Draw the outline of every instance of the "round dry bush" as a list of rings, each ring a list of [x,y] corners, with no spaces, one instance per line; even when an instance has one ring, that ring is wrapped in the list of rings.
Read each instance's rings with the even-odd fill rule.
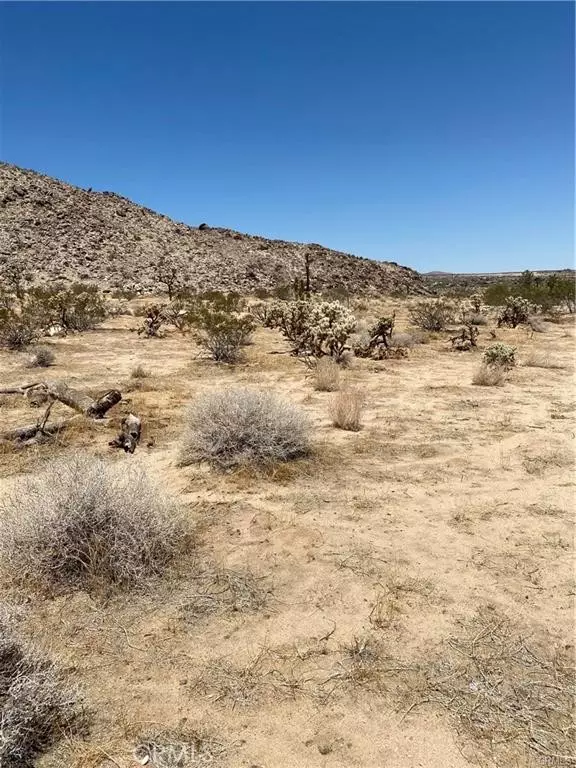
[[[310,424],[305,414],[289,403],[282,400],[270,393],[245,389],[231,389],[205,395],[192,405],[187,415],[187,427],[179,461],[183,465],[205,461],[221,469],[227,469],[250,465],[266,465],[298,458],[310,453]]]
[[[144,579],[161,573],[182,543],[185,535],[176,504],[153,486],[141,469],[123,463],[111,464],[86,455],[52,462],[39,476],[24,478],[11,493],[0,499],[0,563],[16,580],[51,587],[88,589],[113,586],[127,588],[138,586]]]

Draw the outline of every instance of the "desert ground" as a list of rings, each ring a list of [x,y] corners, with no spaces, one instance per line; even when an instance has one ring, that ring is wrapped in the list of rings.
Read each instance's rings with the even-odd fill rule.
[[[366,394],[361,431],[335,429],[328,414],[332,393],[315,391],[309,369],[292,356],[278,331],[258,328],[242,364],[227,367],[202,358],[191,339],[175,330],[160,340],[137,337],[138,318],[121,314],[92,331],[46,340],[56,357],[55,365],[39,373],[26,368],[25,353],[0,352],[2,387],[43,379],[63,379],[71,386],[96,394],[117,386],[124,398],[103,422],[82,422],[52,443],[0,454],[0,488],[9,489],[23,474],[38,472],[52,456],[87,452],[115,462],[142,465],[161,488],[178,498],[195,533],[189,547],[165,576],[129,594],[24,594],[7,581],[2,598],[22,605],[24,631],[81,686],[90,723],[85,735],[67,735],[37,763],[42,768],[130,768],[138,765],[138,744],[160,745],[148,765],[206,765],[231,768],[461,768],[468,766],[561,766],[575,764],[566,668],[573,657],[573,543],[575,400],[573,385],[574,328],[569,318],[545,324],[544,331],[497,329],[497,339],[516,346],[518,362],[502,387],[473,386],[472,379],[495,324],[482,327],[477,351],[452,352],[447,333],[432,334],[399,360],[356,360],[343,373],[344,385]],[[186,409],[202,392],[236,386],[268,389],[302,408],[314,422],[312,456],[266,471],[219,472],[202,465],[181,467],[177,461]],[[133,456],[108,447],[123,414],[131,411],[142,417],[144,437]],[[399,330],[408,330],[407,300],[359,301],[354,311],[364,322],[395,309]],[[0,419],[3,429],[32,422],[39,416],[20,395],[1,396]],[[188,745],[179,762],[162,763],[163,745]],[[143,379],[130,377],[137,364],[150,374]]]

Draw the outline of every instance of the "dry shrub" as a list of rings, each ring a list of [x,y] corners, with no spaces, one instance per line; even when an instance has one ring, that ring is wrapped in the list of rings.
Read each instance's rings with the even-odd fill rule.
[[[27,365],[27,367],[41,367],[43,368],[53,366],[55,359],[55,354],[49,347],[39,347],[34,353]]]
[[[193,404],[187,415],[187,426],[180,457],[181,466],[204,461],[220,469],[228,469],[252,465],[270,465],[306,456],[310,451],[310,424],[305,414],[291,404],[280,399],[271,393],[246,389],[230,389],[219,392],[209,393]]]
[[[314,389],[318,391],[327,392],[333,392],[339,390],[340,386],[340,372],[339,367],[335,360],[331,357],[326,356],[317,360],[314,369]]]
[[[33,766],[36,757],[51,746],[80,722],[80,709],[78,692],[65,685],[62,675],[53,663],[39,655],[35,650],[27,646],[16,633],[7,612],[2,611],[0,618],[0,765],[4,768],[24,768]]]
[[[361,416],[365,401],[364,393],[353,390],[347,390],[339,393],[333,398],[330,404],[330,413],[333,426],[342,429],[350,431],[359,431],[361,428]]]
[[[551,358],[549,353],[537,352],[533,351],[523,360],[523,366],[528,367],[533,367],[551,369],[564,369],[565,365]]]
[[[150,377],[150,372],[144,368],[141,364],[139,364],[133,368],[130,375],[134,379],[141,379]]]
[[[505,371],[502,367],[483,364],[478,368],[473,377],[472,382],[474,385],[485,386],[503,386],[506,376]]]
[[[0,563],[20,582],[35,583],[39,586],[50,587],[89,589],[99,586],[137,587],[145,578],[160,574],[170,561],[184,536],[174,502],[153,487],[141,469],[121,463],[111,464],[85,455],[52,461],[40,475],[23,478],[13,491],[0,499]]]

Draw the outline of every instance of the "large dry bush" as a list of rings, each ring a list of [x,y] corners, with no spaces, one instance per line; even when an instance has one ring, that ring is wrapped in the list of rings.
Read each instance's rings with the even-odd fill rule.
[[[106,586],[125,588],[138,586],[145,578],[161,573],[173,556],[184,535],[175,503],[154,487],[142,470],[124,463],[112,464],[85,455],[53,461],[40,475],[23,478],[9,494],[0,499],[0,562],[16,580],[49,587],[89,589]]]
[[[182,465],[205,461],[217,467],[224,469],[254,464],[265,465],[286,461],[306,455],[309,451],[310,425],[306,416],[294,406],[270,393],[245,389],[231,389],[218,392],[210,393],[200,398],[188,411],[186,428],[180,459]]]
[[[0,767],[5,768],[31,768],[37,756],[51,746],[80,722],[81,711],[78,692],[65,684],[62,674],[55,665],[24,643],[15,630],[8,611],[2,611],[0,618]]]

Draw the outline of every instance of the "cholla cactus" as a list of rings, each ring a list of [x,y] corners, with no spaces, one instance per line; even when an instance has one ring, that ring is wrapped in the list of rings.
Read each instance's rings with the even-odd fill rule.
[[[529,300],[522,297],[514,296],[508,296],[505,300],[505,305],[498,317],[497,322],[498,327],[504,325],[515,328],[520,324],[528,322],[529,317],[536,309]]]
[[[328,355],[339,358],[345,350],[347,341],[350,335],[356,329],[356,320],[353,314],[343,305],[337,301],[327,302],[299,301],[276,301],[271,305],[266,322],[267,327],[278,328],[291,344],[294,355],[305,354],[317,357]]]
[[[460,351],[470,351],[472,348],[477,346],[477,341],[479,333],[478,329],[471,323],[469,323],[461,328],[458,334],[450,339],[453,349]]]
[[[484,361],[486,365],[492,366],[496,366],[507,369],[514,367],[516,363],[515,356],[516,348],[503,343],[496,343],[487,348],[484,354]]]
[[[478,293],[474,293],[469,296],[469,301],[472,308],[475,313],[481,313],[483,306],[483,299],[482,295]]]

